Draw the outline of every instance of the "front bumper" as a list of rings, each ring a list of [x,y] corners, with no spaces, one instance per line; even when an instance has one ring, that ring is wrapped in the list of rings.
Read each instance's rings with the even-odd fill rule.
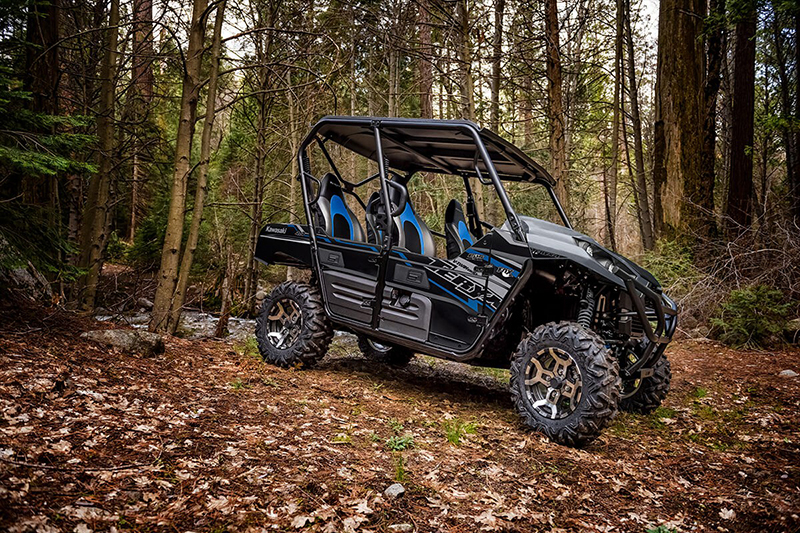
[[[662,355],[667,345],[671,340],[677,325],[677,306],[674,301],[662,293],[654,291],[647,285],[632,275],[620,269],[617,273],[624,281],[638,318],[642,325],[644,336],[647,341],[643,351],[638,357],[636,362],[621,370],[623,379],[629,379],[641,377],[647,377],[648,372]]]

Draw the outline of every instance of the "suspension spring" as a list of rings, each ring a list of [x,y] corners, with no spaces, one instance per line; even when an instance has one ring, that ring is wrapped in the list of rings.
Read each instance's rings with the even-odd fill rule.
[[[593,291],[591,287],[587,287],[584,298],[580,301],[580,309],[577,320],[579,324],[585,328],[590,330],[595,309],[595,300]]]

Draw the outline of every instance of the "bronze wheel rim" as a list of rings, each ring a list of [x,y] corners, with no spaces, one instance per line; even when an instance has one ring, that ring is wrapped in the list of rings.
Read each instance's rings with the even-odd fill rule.
[[[559,348],[544,348],[531,357],[526,367],[524,384],[526,393],[531,406],[536,413],[544,418],[558,420],[568,417],[578,408],[582,395],[582,378],[580,370],[576,361],[568,352]]]

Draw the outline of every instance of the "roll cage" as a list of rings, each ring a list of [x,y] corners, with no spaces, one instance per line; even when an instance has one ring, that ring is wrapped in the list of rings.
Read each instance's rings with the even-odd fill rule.
[[[506,214],[511,232],[517,240],[525,242],[524,230],[503,186],[501,181],[516,181],[536,183],[544,186],[566,228],[572,227],[553,189],[554,179],[541,167],[515,146],[488,130],[481,128],[471,121],[337,116],[327,116],[317,122],[302,142],[298,151],[299,177],[301,184],[307,220],[312,220],[311,208],[319,194],[320,180],[311,173],[307,149],[315,144],[319,147],[334,174],[341,183],[344,192],[355,199],[365,209],[364,201],[354,192],[357,188],[379,179],[381,201],[385,209],[389,206],[389,174],[405,185],[417,171],[462,176],[467,196],[466,210],[471,230],[480,235],[485,222],[479,219],[469,179],[478,179],[482,184],[493,187]],[[378,163],[378,172],[355,184],[343,177],[326,147],[330,141]],[[387,250],[391,248],[392,228],[390,224],[382,243]],[[315,228],[310,224],[312,243],[316,243]],[[312,191],[311,182],[317,185],[316,193]]]

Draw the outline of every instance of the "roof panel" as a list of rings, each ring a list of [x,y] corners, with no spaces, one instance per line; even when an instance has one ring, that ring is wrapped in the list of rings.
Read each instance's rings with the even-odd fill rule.
[[[552,185],[555,181],[544,169],[518,148],[495,133],[466,120],[445,120],[336,116],[327,116],[318,122],[304,142],[304,146],[309,144],[316,134],[372,160],[378,160],[372,127],[376,122],[380,122],[384,156],[388,158],[391,167],[406,172],[446,172],[455,174],[475,176],[474,165],[476,157],[476,148],[471,131],[478,131],[500,177],[506,180],[537,181]],[[478,168],[486,174],[486,167],[478,156]]]

